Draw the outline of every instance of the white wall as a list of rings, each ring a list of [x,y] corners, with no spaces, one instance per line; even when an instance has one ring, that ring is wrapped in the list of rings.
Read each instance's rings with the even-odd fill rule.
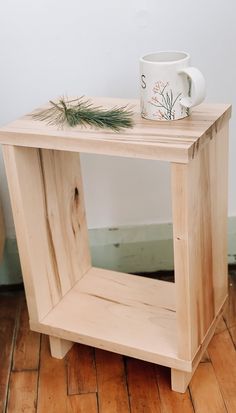
[[[85,1],[75,0],[9,0],[1,3],[0,20],[0,125],[8,122],[52,98],[62,94],[131,97],[138,97],[138,57],[148,52],[163,49],[187,50],[192,56],[192,63],[200,68],[205,75],[208,86],[208,101],[236,103],[235,85],[236,77],[235,65],[236,61],[235,45],[236,35],[235,17],[236,13],[235,1],[205,0],[167,0],[163,1],[151,0],[89,0]],[[151,222],[161,222],[170,220],[170,206],[169,173],[167,165],[146,161],[82,155],[87,202],[89,227],[94,227]],[[233,177],[236,173],[236,142],[233,135],[236,130],[236,120],[234,116],[231,123],[229,215],[236,215],[236,192],[233,183]],[[8,235],[13,236],[13,226],[3,169],[1,165],[1,188],[6,218]]]

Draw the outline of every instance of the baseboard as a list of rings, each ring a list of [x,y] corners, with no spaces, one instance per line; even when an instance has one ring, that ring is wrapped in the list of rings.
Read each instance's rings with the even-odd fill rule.
[[[132,273],[140,273],[172,270],[174,266],[173,251],[172,224],[168,223],[156,224],[107,228],[90,229],[89,234],[92,258],[93,265],[97,267],[105,268],[117,271]],[[16,239],[7,239],[5,245],[3,259],[0,265],[0,285],[15,284],[22,282]],[[231,266],[236,264],[236,217],[230,217],[228,220],[228,262]]]
[[[93,265],[97,267],[102,267],[117,271],[133,273],[138,272],[153,272],[159,270],[168,270],[173,269],[174,262],[173,257],[172,224],[157,224],[133,226],[117,227],[111,228],[93,229],[89,231],[90,242]]]
[[[228,218],[228,263],[234,265],[236,264],[236,216],[234,216]]]
[[[12,285],[17,285],[22,283],[22,279],[20,262],[19,257],[16,239],[12,238],[6,238],[1,262],[0,263],[0,286]]]

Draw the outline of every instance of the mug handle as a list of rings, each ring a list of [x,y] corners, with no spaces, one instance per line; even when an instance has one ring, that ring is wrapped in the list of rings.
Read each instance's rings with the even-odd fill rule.
[[[203,101],[206,96],[206,84],[205,79],[200,70],[194,67],[188,67],[179,71],[179,74],[184,74],[188,76],[190,80],[191,84],[190,88],[190,96],[188,97],[184,97],[180,99],[180,104],[186,108],[190,108],[199,104]]]

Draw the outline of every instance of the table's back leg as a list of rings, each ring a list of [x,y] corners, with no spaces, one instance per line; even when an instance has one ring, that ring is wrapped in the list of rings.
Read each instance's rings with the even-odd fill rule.
[[[70,152],[18,147],[4,145],[3,150],[18,244],[28,307],[31,321],[37,324],[61,299],[86,272],[91,266],[82,182],[80,167],[79,154]]]
[[[172,164],[173,231],[174,235],[175,273],[177,309],[178,357],[188,360],[193,360],[194,356],[200,351],[204,341],[209,340],[209,334],[214,334],[214,323],[227,297],[227,227],[228,147],[228,129],[225,125],[213,139],[197,152],[192,160],[187,164]],[[173,372],[172,376],[175,382],[180,375]]]

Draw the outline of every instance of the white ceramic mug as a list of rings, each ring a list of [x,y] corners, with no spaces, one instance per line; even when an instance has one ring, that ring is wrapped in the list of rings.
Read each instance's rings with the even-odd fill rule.
[[[199,104],[204,100],[206,93],[205,79],[200,71],[196,68],[190,66],[190,56],[188,53],[175,51],[161,51],[156,53],[148,54],[140,59],[141,93],[141,116],[147,119],[166,121],[175,120],[183,118],[190,114],[190,108]]]

